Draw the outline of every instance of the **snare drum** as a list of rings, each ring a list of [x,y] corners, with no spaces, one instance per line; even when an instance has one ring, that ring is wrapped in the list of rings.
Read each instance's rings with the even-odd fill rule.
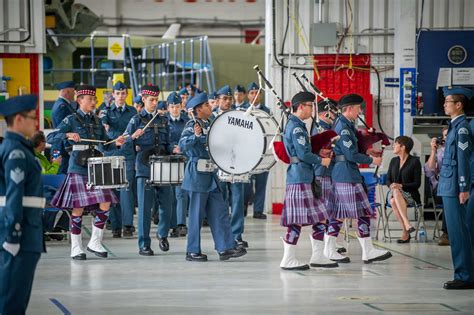
[[[278,128],[278,124],[274,118],[265,112],[260,110],[254,110],[248,113],[244,111],[236,110],[231,110],[220,114],[211,124],[207,138],[210,157],[217,167],[226,173],[235,175],[248,174],[258,174],[269,170],[276,162],[270,146],[271,141],[277,132]]]
[[[149,184],[159,186],[174,185],[180,185],[183,181],[185,169],[185,157],[181,155],[158,156],[152,155],[149,160],[151,170]]]
[[[217,173],[217,175],[219,179],[221,182],[240,183],[249,183],[251,178],[251,175],[249,174],[235,175],[226,173],[221,170],[220,169]]]
[[[126,168],[125,157],[121,156],[109,156],[107,157],[98,157],[88,158],[88,181],[87,186],[90,188],[105,189],[128,187],[128,183],[126,177]]]

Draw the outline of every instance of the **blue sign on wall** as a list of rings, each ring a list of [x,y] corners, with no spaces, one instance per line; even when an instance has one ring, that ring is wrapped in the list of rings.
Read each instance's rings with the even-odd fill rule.
[[[428,30],[420,32],[417,45],[417,71],[418,69],[417,84],[418,92],[422,92],[424,103],[424,111],[425,115],[434,114],[444,115],[444,111],[438,102],[438,90],[436,89],[438,74],[440,68],[457,68],[474,67],[474,31],[431,31]],[[465,61],[459,64],[452,63],[448,58],[448,53],[451,48],[457,45],[462,46],[465,50],[467,54]],[[459,49],[453,52],[459,55]]]

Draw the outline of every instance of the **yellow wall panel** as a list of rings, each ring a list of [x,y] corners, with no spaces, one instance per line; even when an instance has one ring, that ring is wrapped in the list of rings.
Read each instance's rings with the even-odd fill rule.
[[[27,58],[2,58],[3,66],[3,75],[11,77],[11,80],[7,82],[7,90],[9,94],[9,97],[18,96],[19,94],[19,89],[22,89],[23,94],[27,94],[31,92],[30,83],[30,60]]]

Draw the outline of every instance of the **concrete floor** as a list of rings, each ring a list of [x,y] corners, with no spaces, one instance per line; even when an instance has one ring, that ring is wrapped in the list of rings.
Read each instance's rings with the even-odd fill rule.
[[[352,239],[349,244],[349,255],[353,262],[332,270],[312,270],[300,272],[281,271],[279,267],[282,251],[280,237],[284,231],[279,225],[279,216],[270,216],[267,221],[246,218],[245,237],[250,246],[247,256],[226,262],[220,262],[213,248],[213,242],[208,228],[203,228],[203,252],[208,254],[210,262],[204,263],[186,262],[184,258],[186,238],[170,239],[171,250],[166,253],[160,252],[156,239],[152,240],[152,247],[155,251],[155,257],[142,257],[137,254],[137,239],[112,239],[109,231],[106,236],[105,244],[110,250],[110,259],[102,260],[89,255],[87,261],[77,262],[69,259],[69,242],[48,242],[48,253],[42,256],[37,271],[28,314],[37,314],[243,314],[369,314],[373,313],[400,314],[474,314],[474,291],[447,291],[441,288],[444,281],[452,279],[452,267],[449,247],[438,247],[434,242],[403,244],[375,242],[393,251],[394,257],[386,262],[363,265],[361,261],[361,251],[357,240]],[[300,240],[299,259],[308,261],[310,256],[309,227],[303,229],[304,235]]]

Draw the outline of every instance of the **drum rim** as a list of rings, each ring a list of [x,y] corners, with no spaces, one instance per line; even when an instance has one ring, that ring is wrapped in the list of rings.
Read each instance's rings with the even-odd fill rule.
[[[104,156],[100,157],[91,157],[87,159],[88,163],[91,162],[91,163],[96,162],[101,162],[105,160],[110,160],[114,159],[119,160],[124,160],[125,162],[125,157],[123,156]]]
[[[152,155],[149,157],[149,161],[150,165],[152,162],[159,162],[159,159],[163,159],[165,163],[166,162],[172,162],[171,160],[176,160],[174,161],[173,162],[177,162],[184,163],[186,160],[186,156],[182,154],[173,154],[169,155]]]
[[[209,127],[209,131],[207,135],[206,144],[206,145],[208,149],[207,151],[212,162],[217,165],[218,168],[221,169],[214,159],[211,152],[209,144],[209,134],[215,122],[225,113],[229,113],[234,111],[237,112],[245,112],[245,111],[234,109],[233,109],[225,112],[224,112],[216,117],[211,123]],[[231,173],[229,174],[235,175],[239,175],[248,174],[255,170],[263,159],[263,156],[268,145],[266,137],[264,137],[264,142],[263,151],[261,152],[261,156],[257,163],[254,165],[250,171],[241,173]],[[278,130],[278,124],[276,120],[273,116],[262,110],[258,109],[255,109],[249,112],[252,114],[252,112],[257,111],[265,114],[268,118],[272,119],[277,127],[277,132]],[[263,128],[263,124],[257,119],[256,120],[259,124],[262,130],[265,131],[265,128]],[[271,165],[268,169],[269,170],[276,164],[276,160],[274,159],[273,163]]]

